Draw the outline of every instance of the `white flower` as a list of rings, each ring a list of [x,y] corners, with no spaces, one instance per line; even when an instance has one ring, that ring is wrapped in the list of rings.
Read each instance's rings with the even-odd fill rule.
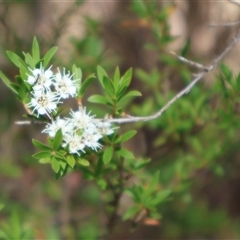
[[[72,95],[72,97],[76,94],[77,90],[77,87],[76,80],[74,81],[71,79],[72,75],[70,77],[70,73],[69,71],[66,75],[65,70],[64,68],[63,73],[62,75],[60,71],[59,70],[58,68],[58,72],[55,76],[55,80],[54,85],[57,92],[60,96],[60,97],[65,99]]]
[[[80,151],[84,152],[85,144],[84,139],[80,136],[76,134],[68,134],[70,135],[66,135],[63,140],[64,140],[65,143],[61,145],[64,147],[68,147],[67,146],[69,147],[69,152],[73,154],[75,154],[75,153],[79,155],[80,155],[79,152]]]
[[[48,90],[45,94],[43,91],[34,91],[36,92],[32,92],[33,97],[29,103],[27,105],[28,107],[33,108],[32,112],[37,111],[37,113],[38,117],[40,113],[40,115],[47,114],[50,118],[49,113],[50,113],[55,110],[56,110],[57,106],[57,105],[59,102],[59,97],[53,93],[49,91]]]
[[[46,128],[41,132],[48,134],[50,137],[54,137],[58,130],[60,129],[62,130],[63,136],[72,131],[72,129],[69,129],[69,127],[67,123],[69,123],[66,120],[62,119],[61,120],[58,116],[57,119],[51,123],[47,124]]]
[[[53,74],[51,70],[50,71],[51,66],[48,70],[44,71],[44,69],[41,64],[40,68],[36,68],[33,70],[31,70],[32,74],[33,75],[29,75],[27,81],[29,84],[34,85],[33,89],[36,91],[40,90],[44,90],[45,89],[49,90],[51,85],[52,85],[52,78]]]
[[[96,129],[91,127],[91,128],[86,129],[83,134],[82,137],[83,135],[84,140],[86,145],[96,151],[97,151],[97,148],[101,148],[103,146],[97,141],[102,138],[102,134],[101,136],[100,134],[96,132]]]
[[[94,122],[98,131],[101,135],[109,135],[113,133],[114,133],[114,129],[117,129],[115,128],[111,128],[111,124],[109,122],[105,121],[95,120]]]
[[[74,125],[76,129],[84,129],[88,127],[90,127],[94,125],[93,123],[94,117],[89,115],[91,113],[86,113],[86,108],[81,108],[81,107],[78,109],[80,110],[75,112],[71,110],[71,114],[72,118],[71,121],[73,125]]]

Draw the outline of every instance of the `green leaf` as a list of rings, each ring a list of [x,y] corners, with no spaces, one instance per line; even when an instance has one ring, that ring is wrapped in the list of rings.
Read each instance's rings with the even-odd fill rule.
[[[51,48],[45,55],[43,59],[43,66],[45,69],[48,65],[52,57],[53,57],[57,50],[57,47],[55,46]]]
[[[121,87],[118,91],[116,95],[117,95],[118,100],[119,99],[124,96],[125,90],[126,92],[127,87],[125,86],[126,87]]]
[[[19,68],[25,69],[24,70],[26,73],[28,70],[27,64],[16,54],[15,53],[10,51],[6,51],[7,54],[10,60]]]
[[[123,216],[124,217],[122,217],[124,221],[129,219],[136,215],[139,211],[139,207],[137,206],[134,206],[130,207],[127,211]]]
[[[170,189],[167,189],[160,191],[156,196],[157,203],[155,204],[158,204],[163,201],[171,194],[172,190]]]
[[[50,151],[43,151],[39,152],[33,155],[33,157],[37,159],[50,158],[52,154]]]
[[[140,169],[148,164],[151,160],[152,159],[143,160],[145,159],[141,159],[137,161],[134,166],[135,169]]]
[[[95,78],[95,74],[90,74],[92,75],[88,76],[82,84],[79,91],[79,95],[81,98],[84,94],[87,88],[92,82]]]
[[[73,80],[77,83],[78,87],[77,88],[79,92],[81,90],[82,80],[82,72],[80,68],[76,67],[75,63],[72,67]],[[78,92],[78,97],[81,97],[79,93]]]
[[[114,90],[112,80],[105,76],[103,76],[103,87],[105,92],[111,97],[115,96],[114,95]]]
[[[108,78],[108,76],[106,72],[101,66],[97,66],[97,73],[98,79],[99,79],[102,86],[104,86],[103,83],[103,78],[104,76]]]
[[[61,129],[59,129],[56,134],[53,141],[53,148],[54,150],[58,150],[62,143],[62,141],[63,137]]]
[[[113,147],[112,146],[108,146],[105,150],[103,156],[103,160],[104,164],[106,164],[110,162],[112,158],[113,154]]]
[[[1,211],[4,207],[4,205],[2,204],[0,204],[0,209]]]
[[[125,158],[134,158],[134,157],[133,153],[124,148],[122,148],[116,152],[121,156]]]
[[[40,54],[39,45],[36,37],[34,37],[32,47],[32,56],[34,64],[34,65],[40,61]]]
[[[66,161],[66,157],[62,154],[61,153],[59,150],[57,152],[56,150],[55,157],[60,160]]]
[[[186,56],[186,55],[189,51],[191,45],[191,41],[192,40],[188,39],[185,44],[182,50],[181,49],[181,54],[180,55],[184,57]]]
[[[132,130],[130,131],[129,131],[126,133],[118,137],[114,142],[115,143],[120,143],[125,142],[133,137],[137,132],[138,131]]]
[[[131,68],[124,74],[125,75],[121,78],[120,83],[121,88],[128,87],[131,81],[132,75],[132,68]]]
[[[57,159],[60,164],[61,168],[64,169],[66,168],[67,164],[65,161],[60,161],[62,160]]]
[[[10,224],[12,229],[14,233],[15,234],[11,236],[20,237],[21,233],[21,228],[19,216],[16,211],[14,211],[11,216],[10,220]]]
[[[231,79],[233,74],[232,73],[231,69],[225,64],[220,64],[220,68],[226,79],[226,80],[230,80]]]
[[[60,168],[60,164],[58,160],[54,157],[52,157],[51,165],[53,170],[54,170],[55,173],[59,172]]]
[[[107,186],[107,184],[106,180],[102,179],[98,179],[97,182],[98,186],[103,190],[105,190]]]
[[[93,103],[104,104],[105,105],[109,103],[108,99],[107,98],[100,95],[92,95],[92,96],[88,98],[88,101]]]
[[[19,69],[21,78],[23,79],[27,79],[27,73],[29,72],[27,68],[25,66],[21,65]],[[26,85],[27,87],[27,84]]]
[[[156,190],[159,182],[159,171],[155,173],[153,177],[152,177],[148,187],[147,190],[144,191],[145,196],[150,194]]]
[[[42,150],[50,150],[52,149],[48,146],[38,141],[39,140],[32,139],[32,142],[34,146]]]
[[[150,77],[151,75],[145,71],[141,69],[137,69],[135,72],[137,77],[138,78],[142,81],[146,83],[148,83],[150,79]]]
[[[129,97],[142,96],[142,95],[139,91],[135,90],[133,90],[129,92],[123,97],[125,98]]]
[[[51,158],[42,158],[44,159],[40,159],[39,162],[41,164],[46,164],[51,162]]]
[[[15,53],[10,51],[6,51],[7,54],[10,60],[18,67],[20,67],[19,57],[20,58],[16,53],[15,55]]]
[[[17,95],[18,95],[18,93],[14,87],[12,86],[11,85],[11,81],[4,75],[2,71],[0,71],[0,76],[3,81],[7,87]]]
[[[73,78],[75,80],[80,80],[80,83],[82,78],[82,73],[81,69],[74,64],[72,68]]]
[[[146,17],[147,15],[147,9],[144,2],[141,0],[137,0],[139,1],[132,1],[131,3],[131,7],[135,13],[136,13],[142,18]]]
[[[68,164],[71,168],[74,168],[76,161],[75,163],[75,159],[72,155],[68,155],[66,159]]]
[[[84,166],[90,166],[89,160],[88,162],[86,159],[82,158],[78,158],[77,161],[78,163]]]
[[[121,101],[118,101],[118,105],[121,105],[127,98],[131,98],[137,96],[142,96],[142,94],[138,91],[134,90],[127,93],[127,94],[122,97],[121,95],[118,99],[119,100]]]
[[[117,67],[115,71],[113,81],[114,91],[117,92],[118,92],[118,87],[120,79],[120,74],[119,67]]]
[[[35,67],[35,63],[32,57],[29,53],[24,53],[23,51],[23,53],[25,57],[25,62],[33,69]]]

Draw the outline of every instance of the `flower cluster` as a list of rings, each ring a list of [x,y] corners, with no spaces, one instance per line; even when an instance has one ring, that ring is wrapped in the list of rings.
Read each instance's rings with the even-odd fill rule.
[[[104,135],[108,135],[113,133],[114,129],[112,128],[110,123],[96,119],[88,113],[86,113],[86,108],[79,108],[79,111],[71,111],[71,118],[62,119],[58,118],[54,121],[46,126],[43,132],[48,134],[50,137],[54,137],[57,131],[61,129],[63,136],[63,142],[62,147],[68,147],[70,153],[80,155],[79,151],[84,152],[84,148],[88,147],[96,151],[103,146],[98,142]]]
[[[28,76],[27,82],[33,86],[31,93],[32,97],[30,102],[27,105],[28,107],[33,108],[32,112],[37,112],[37,116],[47,114],[50,118],[50,114],[52,111],[56,111],[57,105],[62,102],[59,100],[68,98],[71,96],[75,96],[78,86],[76,82],[78,80],[72,80],[72,76],[69,72],[65,74],[65,68],[62,74],[58,68],[58,73],[54,74],[53,73],[50,68],[45,71],[41,64],[40,68],[36,68],[30,72],[33,73]]]
[[[80,155],[80,152],[85,152],[84,148],[88,147],[96,151],[103,146],[98,142],[103,136],[112,134],[114,130],[108,122],[96,119],[88,113],[86,113],[86,108],[79,108],[79,111],[75,112],[71,110],[70,115],[72,117],[63,119],[58,116],[54,121],[50,114],[56,110],[58,105],[63,102],[59,100],[75,96],[77,91],[77,85],[76,81],[72,80],[72,75],[68,72],[66,75],[65,68],[62,74],[58,68],[58,72],[55,74],[49,69],[45,71],[41,64],[39,70],[38,68],[31,70],[32,74],[28,76],[27,82],[32,85],[32,89],[31,93],[32,97],[27,106],[33,109],[32,112],[37,112],[37,116],[46,114],[52,122],[47,125],[43,131],[51,137],[55,137],[57,131],[61,129],[63,137],[62,147],[68,149],[71,154],[76,154]]]

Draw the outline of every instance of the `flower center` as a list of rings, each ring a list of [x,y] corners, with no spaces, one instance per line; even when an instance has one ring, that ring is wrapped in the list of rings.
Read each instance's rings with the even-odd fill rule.
[[[45,107],[48,105],[48,100],[46,96],[43,96],[39,97],[37,101],[40,106]]]
[[[44,85],[46,81],[46,77],[43,75],[38,74],[37,78],[36,79],[36,84],[39,85]]]

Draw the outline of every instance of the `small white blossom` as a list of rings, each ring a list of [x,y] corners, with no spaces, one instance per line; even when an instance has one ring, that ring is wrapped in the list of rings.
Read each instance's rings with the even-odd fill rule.
[[[91,128],[86,129],[83,134],[83,137],[86,145],[96,151],[97,151],[97,149],[102,147],[102,145],[97,141],[102,138],[102,137],[103,136],[96,132],[96,129],[95,129],[91,127]]]
[[[71,132],[71,129],[69,129],[68,125],[66,120],[62,119],[60,119],[59,116],[56,120],[51,123],[47,124],[46,128],[41,132],[48,134],[50,137],[54,137],[58,130],[61,129],[63,134],[63,136],[67,134],[69,132]]]
[[[57,105],[59,102],[59,97],[51,92],[49,91],[48,90],[45,94],[43,91],[34,91],[36,92],[32,92],[33,97],[31,100],[27,105],[28,107],[33,108],[32,112],[37,111],[37,113],[38,117],[40,113],[40,115],[47,114],[49,117],[49,113],[50,113],[55,110],[56,110],[57,106]]]
[[[67,147],[68,145],[69,149],[69,152],[73,154],[77,154],[80,155],[79,152],[80,151],[84,152],[85,145],[85,141],[84,141],[83,137],[76,134],[69,134],[64,137],[64,142],[66,142],[62,144],[63,147]]]
[[[117,129],[115,128],[111,128],[111,124],[109,122],[105,121],[95,120],[94,122],[99,133],[103,135],[112,135],[110,134],[114,133],[114,129]]]
[[[50,69],[51,67],[45,71],[41,64],[40,68],[36,68],[33,70],[31,70],[32,74],[33,75],[29,75],[27,81],[29,84],[34,85],[33,87],[34,91],[42,90],[46,89],[49,90],[51,85],[52,85],[52,81],[53,73]]]
[[[72,118],[71,120],[72,124],[77,128],[75,129],[87,129],[85,128],[95,125],[93,124],[94,116],[90,116],[90,113],[86,113],[86,108],[80,108],[78,109],[80,110],[75,112],[71,110],[71,114]]]
[[[54,85],[57,92],[60,96],[60,97],[65,99],[72,95],[72,97],[76,94],[77,90],[77,88],[76,79],[75,81],[70,78],[72,78],[72,74],[71,76],[69,71],[66,75],[65,70],[64,68],[63,73],[63,74],[61,73],[59,69],[58,68],[58,72],[55,76],[55,80]]]

